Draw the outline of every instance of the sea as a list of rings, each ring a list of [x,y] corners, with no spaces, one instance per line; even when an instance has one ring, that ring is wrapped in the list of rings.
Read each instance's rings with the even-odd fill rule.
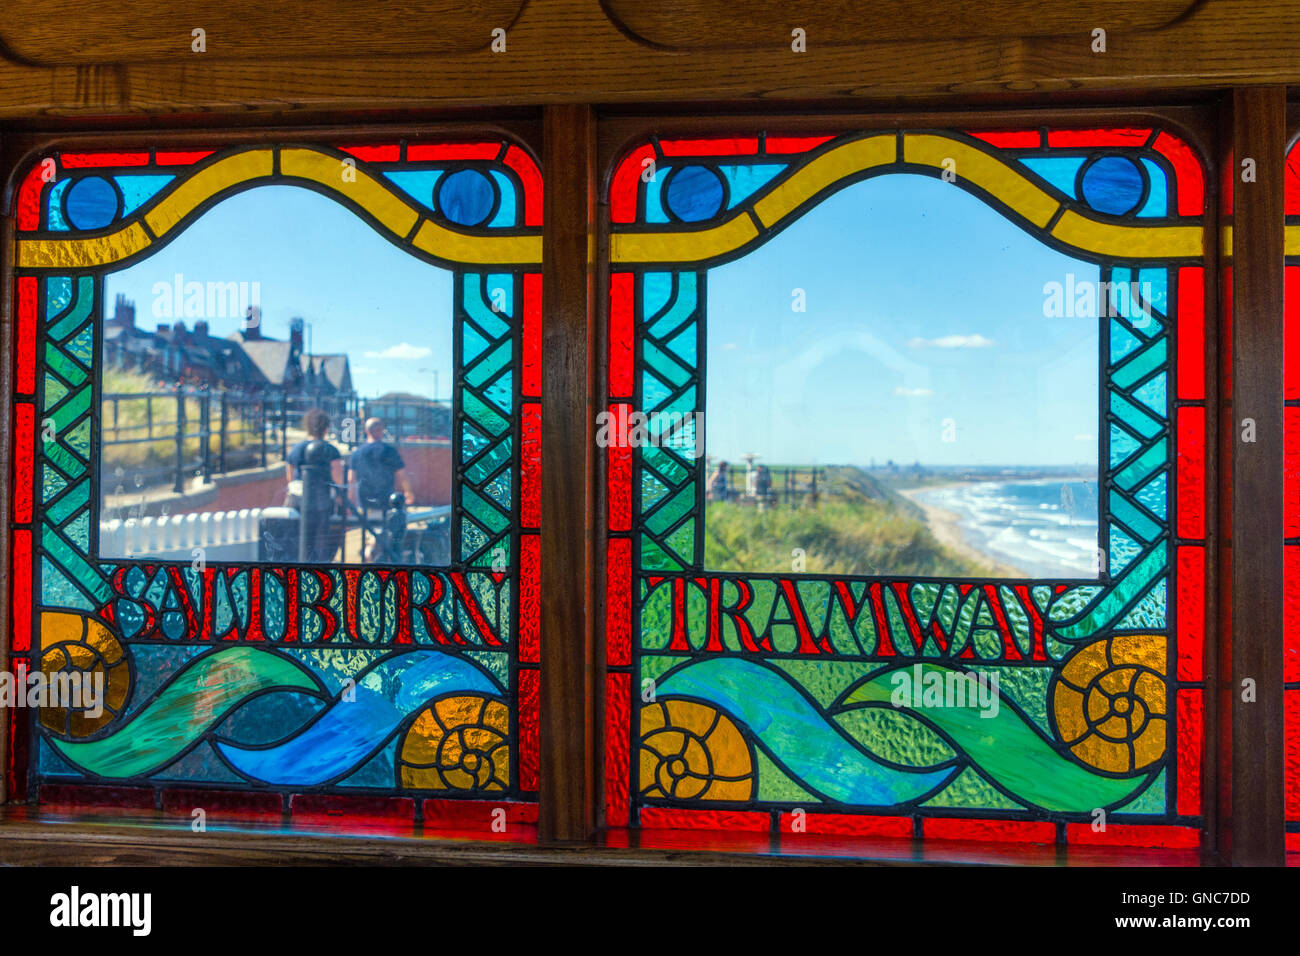
[[[914,494],[916,500],[957,514],[965,543],[991,558],[1024,572],[1027,577],[1098,578],[1098,503],[1096,482],[1073,477],[982,481],[923,490]]]

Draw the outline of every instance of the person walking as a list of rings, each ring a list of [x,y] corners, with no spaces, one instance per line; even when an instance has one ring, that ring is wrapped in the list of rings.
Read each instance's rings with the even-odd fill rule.
[[[332,561],[337,545],[332,540],[330,524],[332,505],[333,462],[343,458],[337,448],[324,439],[331,420],[322,409],[313,408],[304,415],[302,427],[309,437],[295,444],[286,457],[286,469],[289,488],[285,504],[299,509],[300,519],[306,523],[307,561],[322,563]]]
[[[720,461],[708,484],[707,498],[711,501],[728,501],[731,496],[729,463],[725,461]]]
[[[378,417],[370,417],[364,424],[367,441],[351,452],[350,466],[357,479],[356,503],[367,523],[376,517],[385,528],[390,497],[399,483],[407,505],[414,503],[414,496],[405,471],[405,463],[397,449],[385,441],[385,425]],[[374,560],[379,542],[377,541],[367,559]]]
[[[754,488],[759,510],[764,510],[769,503],[772,496],[772,481],[770,471],[765,465],[759,464],[756,469]]]

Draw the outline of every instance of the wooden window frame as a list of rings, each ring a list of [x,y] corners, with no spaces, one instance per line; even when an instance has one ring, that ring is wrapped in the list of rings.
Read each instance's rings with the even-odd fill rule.
[[[592,105],[553,105],[534,110],[486,111],[482,118],[435,112],[402,115],[397,125],[382,125],[379,117],[339,113],[289,126],[275,114],[224,115],[203,128],[152,130],[161,118],[114,122],[76,137],[77,147],[264,141],[346,135],[350,141],[412,132],[505,131],[530,143],[541,158],[544,201],[543,239],[542,690],[541,812],[537,847],[452,843],[432,839],[348,839],[304,833],[193,834],[139,823],[67,822],[52,828],[43,813],[23,807],[0,808],[0,856],[30,862],[207,860],[217,862],[348,860],[398,862],[572,859],[575,846],[588,858],[650,862],[671,857],[669,848],[632,847],[638,836],[606,832],[599,817],[604,607],[595,569],[603,567],[604,478],[601,457],[594,454],[593,396],[604,395],[608,227],[602,206],[613,161],[625,144],[650,132],[739,131],[776,123],[793,132],[924,126],[1001,126],[1153,121],[1186,131],[1207,156],[1255,156],[1259,188],[1234,190],[1231,312],[1252,318],[1232,326],[1233,405],[1220,394],[1225,373],[1217,301],[1225,291],[1217,183],[1207,181],[1207,357],[1207,412],[1224,445],[1207,461],[1208,525],[1220,532],[1208,544],[1206,599],[1207,685],[1203,794],[1206,827],[1200,860],[1277,864],[1284,860],[1282,696],[1281,451],[1233,455],[1233,409],[1251,409],[1261,432],[1281,426],[1282,165],[1287,113],[1283,87],[1255,87],[1198,97],[1195,105],[987,109],[987,101],[906,112],[864,112],[850,103],[819,103],[840,110],[809,114],[807,103],[775,102],[728,109],[717,102],[597,109]],[[74,136],[51,121],[39,132],[0,125],[0,181],[10,190],[14,170],[33,149]],[[12,354],[11,197],[6,195],[0,249],[0,325],[7,356]],[[9,620],[8,536],[0,546],[0,620]],[[12,360],[0,364],[0,415],[10,413]],[[988,859],[1035,861],[1034,853],[1011,847],[979,850]],[[1245,705],[1234,691],[1240,675],[1257,675],[1257,701]],[[686,839],[678,847],[697,849],[701,863],[724,842]],[[884,851],[866,844],[829,853],[867,858]],[[7,437],[0,449],[0,466],[12,470],[12,449]],[[943,848],[919,847],[918,859],[945,859]],[[1128,859],[1119,848],[1074,858]],[[0,524],[8,525],[8,496],[0,496]],[[1226,548],[1229,515],[1237,535],[1236,548]],[[8,628],[0,630],[0,656],[7,657]],[[1232,760],[1232,754],[1264,754],[1266,759]]]

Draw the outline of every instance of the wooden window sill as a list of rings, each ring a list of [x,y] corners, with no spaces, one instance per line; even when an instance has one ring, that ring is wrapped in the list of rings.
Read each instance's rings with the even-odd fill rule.
[[[898,840],[784,836],[777,842],[750,834],[670,830],[603,830],[590,845],[539,846],[534,826],[516,826],[515,831],[486,840],[481,832],[430,830],[381,824],[365,828],[350,820],[347,831],[323,825],[280,826],[239,820],[211,821],[204,832],[193,832],[187,822],[144,811],[56,812],[24,807],[0,809],[0,865],[93,866],[241,865],[245,866],[584,865],[751,865],[816,864],[905,866],[946,865],[1091,866],[1098,865],[1169,866],[1214,865],[1198,851],[1118,847],[1104,848]]]

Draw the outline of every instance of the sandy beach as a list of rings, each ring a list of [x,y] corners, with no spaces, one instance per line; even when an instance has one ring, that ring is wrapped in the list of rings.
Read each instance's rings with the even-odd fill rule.
[[[916,495],[942,488],[960,487],[973,482],[952,482],[947,484],[905,489],[898,489],[900,493],[924,512],[926,522],[934,536],[943,546],[967,559],[990,567],[994,576],[1016,577],[1020,578],[1027,577],[1026,573],[970,545],[963,534],[960,516],[956,513],[919,500]]]

